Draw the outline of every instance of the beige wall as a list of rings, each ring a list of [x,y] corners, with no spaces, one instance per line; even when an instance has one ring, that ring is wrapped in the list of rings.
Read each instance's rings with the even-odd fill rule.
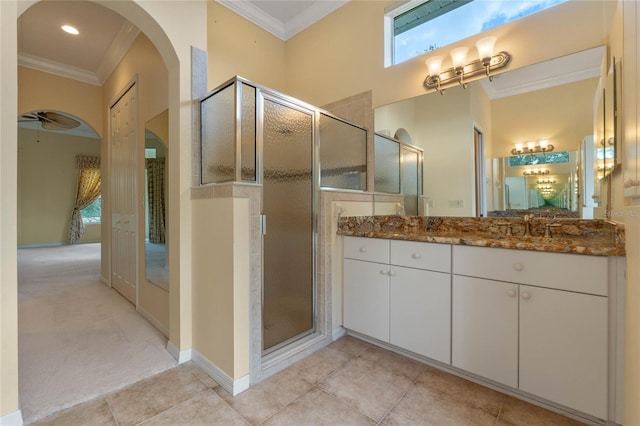
[[[17,59],[13,60],[7,58],[17,58],[17,5],[12,2],[0,2],[0,74],[0,207],[0,270],[0,416],[14,415],[19,409],[18,378],[17,290],[17,255],[16,251],[17,235],[17,128],[16,123],[18,98],[17,93]]]
[[[207,32],[208,70],[208,88],[212,89],[236,75],[243,77],[275,90],[285,91],[285,42],[236,14],[213,0],[209,0],[207,12],[208,22]]]
[[[219,198],[193,200],[193,222],[203,224],[194,236],[193,255],[193,272],[194,276],[193,299],[193,347],[235,381],[249,373],[249,220],[249,206],[248,199],[232,198]]]
[[[20,128],[18,132],[18,245],[46,245],[67,244],[69,224],[76,196],[78,173],[76,162],[76,155],[100,155],[100,140],[57,133]],[[85,233],[79,242],[100,242],[100,224],[85,224]]]
[[[84,120],[99,135],[103,135],[102,96],[102,89],[98,86],[43,72],[20,66],[18,70],[18,83],[19,91],[18,108],[19,114],[40,110],[51,110],[65,112]]]
[[[169,329],[169,293],[146,280],[145,265],[145,223],[143,193],[144,195],[144,171],[145,123],[167,109],[169,97],[168,72],[156,48],[144,34],[140,34],[114,70],[103,86],[103,96],[105,103],[102,108],[104,114],[103,121],[108,125],[108,111],[112,104],[121,93],[132,81],[136,81],[138,97],[138,139],[137,154],[138,173],[137,177],[138,223],[138,308],[155,323],[160,325],[161,330],[167,334]],[[102,266],[103,276],[108,276],[109,254],[105,257],[103,252]],[[102,231],[107,235],[110,229],[110,220],[107,219]],[[105,142],[102,152],[104,159],[108,156],[108,146]],[[107,206],[110,202],[107,191],[105,199]],[[108,134],[106,127],[104,134]]]

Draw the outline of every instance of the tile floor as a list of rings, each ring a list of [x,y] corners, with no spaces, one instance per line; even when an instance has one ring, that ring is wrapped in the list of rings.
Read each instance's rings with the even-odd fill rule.
[[[92,425],[146,426],[157,425],[296,425],[535,425],[576,425],[580,423],[406,358],[351,337],[346,336],[233,398],[198,367],[190,362],[148,378],[123,389],[46,418],[31,425]]]

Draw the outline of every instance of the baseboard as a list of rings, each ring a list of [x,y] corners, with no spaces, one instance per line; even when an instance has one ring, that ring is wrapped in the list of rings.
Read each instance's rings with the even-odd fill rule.
[[[178,364],[181,364],[191,360],[192,358],[192,349],[188,349],[180,351],[177,346],[176,346],[169,340],[167,344],[167,351],[177,360]]]
[[[60,242],[52,242],[50,243],[29,244],[22,245],[18,245],[17,247],[18,249],[29,248],[40,248],[53,247],[57,247],[65,245],[64,243]]]
[[[22,426],[23,424],[23,418],[20,410],[18,410],[11,413],[0,417],[0,425],[3,426]]]
[[[105,276],[100,275],[99,280],[102,283],[109,287],[111,287],[111,284],[109,279],[104,277]]]
[[[250,388],[250,377],[248,374],[236,380],[233,379],[197,351],[193,349],[192,358],[193,362],[201,368],[223,388],[233,396],[235,396]]]
[[[169,338],[169,330],[159,321],[152,315],[145,310],[145,309],[140,306],[137,306],[136,310],[148,321],[156,328],[166,337]]]
[[[332,331],[332,341],[335,341],[346,335],[346,329],[343,327],[338,327]]]

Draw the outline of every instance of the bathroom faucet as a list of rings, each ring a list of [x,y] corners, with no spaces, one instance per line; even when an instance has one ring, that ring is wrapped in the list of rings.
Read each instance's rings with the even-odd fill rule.
[[[528,214],[524,216],[524,224],[525,230],[523,235],[524,237],[528,237],[532,236],[531,231],[531,219],[533,219],[533,214]]]

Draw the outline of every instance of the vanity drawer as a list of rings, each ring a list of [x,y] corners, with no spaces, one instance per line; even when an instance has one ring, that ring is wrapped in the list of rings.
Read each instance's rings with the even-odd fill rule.
[[[453,246],[453,273],[455,274],[544,287],[590,294],[606,296],[608,292],[607,284],[608,280],[608,259],[605,257],[558,253],[528,251],[512,249],[489,248],[462,246]]]
[[[389,240],[372,238],[353,237],[345,236],[344,239],[344,257],[347,258],[366,261],[382,263],[389,263]]]
[[[449,273],[451,272],[451,246],[448,244],[443,244],[419,242],[391,240],[390,245],[391,254],[390,255],[392,265],[404,266],[414,268]]]

